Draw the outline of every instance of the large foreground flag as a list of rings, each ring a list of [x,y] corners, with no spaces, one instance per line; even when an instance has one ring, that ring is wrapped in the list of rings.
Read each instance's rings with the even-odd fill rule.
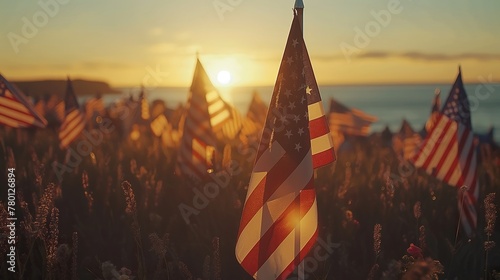
[[[65,148],[69,146],[80,134],[83,130],[85,126],[85,121],[84,116],[80,109],[76,96],[75,96],[72,84],[68,77],[67,83],[67,87],[65,95],[64,106],[65,110],[64,119],[61,125],[59,133],[60,145],[61,148]]]
[[[306,63],[307,56],[298,16],[295,14],[278,74],[250,182],[242,214],[235,253],[238,260],[244,269],[256,279],[285,279],[298,266],[315,242],[318,228],[316,198],[313,181],[313,152],[319,150],[318,166],[329,163],[336,159],[329,140],[327,149],[321,137],[329,133],[325,119],[323,124],[310,123],[318,118],[324,118],[316,115],[322,110],[318,109],[311,112],[311,106],[318,106],[319,94],[317,84],[309,84],[314,82],[310,62]],[[317,98],[310,98],[314,94]]]
[[[204,179],[209,173],[213,171],[213,161],[216,144],[216,137],[214,132],[222,127],[231,117],[230,109],[222,99],[210,80],[199,60],[197,61],[189,96],[188,107],[183,128],[183,133],[178,156],[178,167],[183,174],[193,178],[198,181]]]
[[[48,124],[44,117],[37,112],[32,104],[28,100],[26,96],[16,87],[5,79],[1,74],[0,76],[0,124],[1,124],[16,128],[22,128],[35,126],[38,127],[43,128]]]
[[[478,199],[479,186],[476,173],[477,161],[476,149],[474,143],[469,104],[462,80],[460,68],[459,74],[443,107],[432,130],[428,134],[414,160],[415,165],[425,170],[426,172],[447,183],[458,188],[458,202],[462,225],[467,235],[471,236],[476,228],[477,224],[477,213],[475,205]],[[467,190],[461,188],[467,185]]]

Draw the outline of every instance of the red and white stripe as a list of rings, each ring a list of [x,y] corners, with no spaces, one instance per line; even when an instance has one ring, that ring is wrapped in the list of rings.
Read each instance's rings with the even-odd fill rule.
[[[1,124],[16,128],[23,128],[35,126],[38,127],[43,128],[47,125],[47,121],[38,113],[22,92],[9,82],[0,74],[0,124]]]
[[[59,133],[60,145],[61,148],[66,148],[78,137],[85,127],[85,121],[83,115],[79,109],[74,109],[66,115],[62,124],[61,125]]]
[[[462,224],[468,236],[470,236],[477,225],[477,212],[474,206],[478,200],[479,192],[478,181],[476,173],[477,161],[476,149],[474,143],[473,132],[442,114],[440,114],[433,128],[421,146],[420,151],[414,159],[415,166],[422,168],[428,173],[445,182],[452,186],[458,187],[467,186],[468,190],[465,192],[459,191],[458,205],[463,217]]]
[[[251,178],[241,219],[236,248],[236,257],[244,268],[256,279],[285,279],[301,261],[314,244],[317,234],[317,213],[316,200],[313,182],[313,174],[311,150],[295,168],[292,163],[288,161],[285,151],[276,140],[257,160]],[[291,173],[283,172],[286,167],[295,169]],[[268,184],[268,181],[277,182],[277,184]]]
[[[160,114],[152,121],[151,122],[150,126],[152,131],[155,136],[160,137],[166,131],[171,130],[171,127],[167,119],[164,114]]]
[[[333,99],[330,101],[329,124],[330,131],[335,132],[340,132],[343,134],[357,136],[367,136],[370,132],[370,128],[371,124],[377,121],[377,118],[366,113],[358,109],[348,107]]]
[[[323,105],[321,99],[319,101],[308,105],[309,128],[310,132],[312,154],[313,160],[313,167],[317,168],[330,163],[336,160],[334,149],[334,145],[332,137],[326,117],[324,112]]]
[[[63,149],[67,148],[81,133],[85,127],[85,117],[80,109],[77,98],[76,98],[71,81],[68,76],[67,86],[64,103],[64,109],[65,115],[59,131],[60,147]]]

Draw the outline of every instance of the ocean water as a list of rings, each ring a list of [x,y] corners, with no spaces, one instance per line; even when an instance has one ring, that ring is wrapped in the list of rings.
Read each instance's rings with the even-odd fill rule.
[[[321,94],[326,111],[329,107],[329,99],[334,98],[349,107],[357,108],[377,117],[378,121],[372,125],[372,131],[379,131],[388,126],[393,132],[398,131],[403,119],[408,120],[415,130],[421,130],[429,116],[435,89],[440,88],[442,102],[444,104],[452,85],[440,85],[402,85],[324,86],[320,87]],[[486,133],[491,126],[500,129],[500,84],[490,84],[486,86],[479,84],[470,84],[465,86],[471,105],[473,129],[476,133]],[[251,87],[219,88],[219,92],[225,100],[231,103],[245,115],[254,91],[259,93],[264,102],[269,103],[271,98],[273,87]],[[155,88],[146,90],[149,101],[160,99],[165,100],[167,107],[174,108],[179,104],[187,102],[188,88]],[[104,101],[109,104],[121,96],[138,95],[139,89],[121,88],[122,95],[106,95]],[[500,132],[496,131],[495,136],[496,141],[500,143]]]

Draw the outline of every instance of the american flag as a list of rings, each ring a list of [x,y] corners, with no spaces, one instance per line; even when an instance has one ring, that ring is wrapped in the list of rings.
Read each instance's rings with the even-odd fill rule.
[[[35,126],[42,128],[46,127],[47,123],[44,117],[37,112],[34,107],[23,93],[15,86],[9,82],[0,74],[0,124],[16,128],[23,128]]]
[[[171,126],[168,121],[164,114],[163,113],[159,115],[153,120],[152,119],[150,126],[152,131],[155,136],[160,137],[161,137],[164,132],[169,131],[171,130]]]
[[[44,116],[45,118],[46,108],[46,104],[44,100],[42,99],[41,99],[36,102],[34,108],[37,113],[41,116]]]
[[[409,160],[413,158],[418,150],[420,144],[422,140],[420,135],[414,131],[408,121],[404,119],[401,126],[400,130],[393,138],[393,142],[395,150],[401,155],[402,155],[405,160]]]
[[[245,118],[243,119],[242,124],[241,132],[240,136],[244,135],[243,140],[246,137],[258,137],[262,131],[262,129],[265,123],[268,109],[267,105],[264,103],[257,92],[254,92]],[[242,139],[242,137],[239,138]]]
[[[99,96],[88,99],[85,105],[85,112],[87,117],[90,118],[94,118],[98,116],[103,116],[105,113],[105,106],[103,100],[101,96]]]
[[[208,77],[198,58],[190,91],[190,96],[188,102],[188,108],[183,127],[183,133],[179,151],[178,162],[178,166],[182,174],[192,178],[196,181],[204,180],[213,169],[213,162],[216,144],[216,139],[215,132],[219,131],[222,127],[231,117],[231,113],[230,109],[220,96]]]
[[[148,101],[145,95],[145,92],[143,87],[142,89],[139,97],[140,107],[140,118],[145,121],[149,121],[151,116],[150,115],[150,109]]]
[[[468,236],[472,236],[477,224],[477,213],[475,205],[478,199],[479,192],[478,181],[476,172],[477,162],[476,148],[474,143],[474,139],[471,122],[470,108],[466,93],[463,84],[460,69],[458,76],[432,130],[428,134],[421,147],[419,153],[415,156],[414,161],[415,166],[420,167],[430,174],[450,185],[459,188],[458,193],[458,204],[463,228]],[[467,186],[467,190],[462,189],[463,185]]]
[[[321,113],[318,88],[314,81],[310,63],[305,63],[307,56],[298,16],[295,15],[291,28],[273,93],[264,129],[248,189],[247,195],[241,218],[236,247],[236,257],[244,269],[256,279],[285,279],[302,261],[315,242],[318,228],[316,198],[313,181],[313,169],[315,165],[324,165],[336,159],[329,139],[328,148],[324,148],[322,138],[329,134],[325,116],[316,116]],[[314,164],[313,151],[319,151],[318,161]],[[317,119],[324,118],[323,122]]]
[[[440,90],[436,88],[435,93],[432,105],[431,114],[430,118],[426,121],[425,128],[426,132],[430,132],[436,123],[439,116],[439,114],[441,107]]]
[[[254,92],[253,95],[252,99],[250,103],[246,117],[250,120],[258,124],[263,126],[266,120],[266,116],[268,109],[267,105],[263,102],[261,98],[257,92]]]
[[[227,121],[224,124],[221,129],[221,131],[222,137],[219,137],[220,139],[225,140],[233,140],[237,138],[237,137],[240,133],[242,129],[243,121],[243,119],[240,112],[234,107],[226,103],[227,109],[228,107],[231,113],[231,118]]]
[[[67,81],[67,86],[64,103],[65,112],[64,117],[63,123],[61,125],[59,133],[60,145],[61,148],[66,148],[80,135],[83,130],[85,126],[85,121],[84,116],[80,109],[76,96],[75,96],[72,84],[69,77]]]
[[[330,104],[329,119],[329,125],[330,131],[339,133],[347,135],[360,136],[367,136],[370,131],[370,127],[373,122],[377,121],[377,118],[366,113],[360,110],[353,108],[349,108],[343,104],[331,98]]]

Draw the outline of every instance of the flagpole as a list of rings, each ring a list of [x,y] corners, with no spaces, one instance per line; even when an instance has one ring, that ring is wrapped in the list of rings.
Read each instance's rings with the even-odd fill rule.
[[[296,0],[295,3],[294,8],[297,12],[297,14],[299,18],[299,20],[301,27],[302,33],[303,31],[303,14],[304,4],[302,0]]]

